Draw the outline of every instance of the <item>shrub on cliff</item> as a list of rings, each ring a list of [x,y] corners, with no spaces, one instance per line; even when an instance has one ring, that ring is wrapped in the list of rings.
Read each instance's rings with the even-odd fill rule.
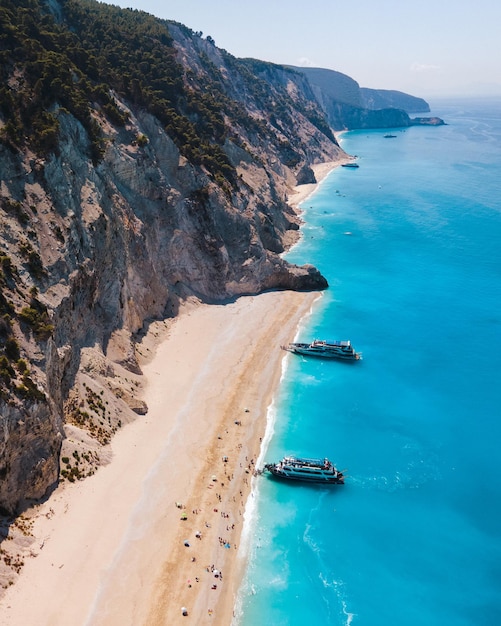
[[[53,334],[54,326],[50,323],[46,309],[36,308],[32,306],[23,307],[19,314],[20,321],[23,322],[30,327],[35,337],[41,340],[46,340]]]

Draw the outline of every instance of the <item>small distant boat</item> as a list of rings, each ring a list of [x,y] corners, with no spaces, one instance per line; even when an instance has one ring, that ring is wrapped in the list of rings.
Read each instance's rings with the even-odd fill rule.
[[[345,163],[341,164],[342,167],[351,168],[359,168],[359,166],[358,164],[353,162],[348,162],[350,163]]]
[[[316,459],[300,458],[293,456],[285,456],[282,460],[277,463],[269,463],[264,466],[264,471],[268,471],[275,477],[281,479],[314,483],[331,484],[344,484],[344,477],[343,472],[337,470],[335,466],[327,458],[321,459]]]
[[[362,354],[355,351],[350,341],[328,341],[316,339],[310,343],[291,343],[281,348],[293,353],[309,356],[313,356],[351,361],[355,361],[362,360]]]
[[[390,134],[386,134],[385,133],[384,138],[396,138],[397,136],[398,135]]]

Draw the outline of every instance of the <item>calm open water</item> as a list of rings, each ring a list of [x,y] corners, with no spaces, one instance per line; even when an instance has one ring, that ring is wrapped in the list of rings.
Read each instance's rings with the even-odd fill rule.
[[[393,131],[397,138],[384,139],[385,131],[359,131],[343,134],[342,147],[359,158],[360,169],[337,168],[305,203],[304,239],[287,255],[290,261],[317,265],[331,285],[301,328],[297,339],[350,339],[365,360],[352,365],[287,355],[282,384],[271,408],[267,448],[260,462],[277,460],[286,453],[328,457],[349,474],[345,486],[335,488],[281,483],[263,476],[255,479],[255,495],[247,514],[246,530],[250,559],[235,622],[240,626],[290,626],[321,625],[490,626],[501,623],[501,100],[436,102],[432,113],[445,119],[448,126]]]

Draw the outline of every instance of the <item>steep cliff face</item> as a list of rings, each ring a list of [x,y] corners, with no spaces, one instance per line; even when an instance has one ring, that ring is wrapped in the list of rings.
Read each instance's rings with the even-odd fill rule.
[[[106,446],[115,431],[147,409],[136,397],[141,375],[136,357],[137,341],[152,320],[175,317],[181,302],[190,297],[211,303],[270,289],[324,289],[328,283],[314,266],[292,266],[279,255],[299,237],[300,218],[285,200],[294,185],[315,182],[311,165],[344,156],[331,129],[401,126],[411,123],[404,110],[369,110],[366,95],[351,78],[328,70],[301,71],[252,59],[237,59],[183,25],[91,0],[5,0],[0,7],[0,473],[0,510],[13,514],[31,500],[41,498],[61,477],[73,481],[92,473],[108,459]]]
[[[60,456],[62,475],[72,481],[93,472],[105,458],[102,447],[117,429],[146,408],[134,399],[140,374],[135,355],[135,339],[152,319],[175,316],[180,300],[192,295],[209,303],[269,289],[319,290],[328,284],[313,266],[295,267],[284,261],[279,254],[298,237],[299,218],[285,200],[298,175],[313,163],[337,158],[341,153],[316,102],[308,100],[308,86],[283,68],[258,66],[267,79],[252,71],[252,62],[239,61],[177,24],[168,27],[185,82],[191,89],[203,89],[216,78],[230,109],[221,113],[227,127],[221,149],[236,175],[231,183],[218,177],[205,165],[182,154],[165,125],[155,115],[109,88],[114,112],[91,100],[92,125],[86,126],[56,101],[49,113],[57,126],[57,149],[36,155],[28,144],[13,145],[12,134],[0,144],[0,258],[1,262],[0,395],[0,509],[12,514],[28,501],[42,497],[58,480]],[[13,60],[10,65],[9,84],[13,94],[28,82],[22,65]],[[102,158],[95,160],[89,128],[100,136]],[[63,24],[65,3],[50,3]],[[0,116],[0,131],[7,129],[6,117]]]
[[[404,110],[407,114],[414,113],[425,113],[430,111],[429,104],[423,99],[395,90],[383,90],[364,88],[360,89],[364,107],[370,109],[383,109],[392,108]]]
[[[321,105],[331,126],[336,130],[347,129],[378,128],[407,127],[413,124],[407,113],[429,111],[429,106],[425,100],[398,91],[361,88],[355,80],[339,72],[320,68],[305,68],[295,67],[294,69],[306,76],[311,85],[316,98]]]

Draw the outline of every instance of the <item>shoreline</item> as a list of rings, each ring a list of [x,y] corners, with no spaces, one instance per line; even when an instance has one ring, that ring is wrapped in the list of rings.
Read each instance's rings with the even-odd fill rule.
[[[343,158],[338,160],[312,165],[311,167],[315,175],[317,182],[313,183],[296,186],[288,198],[288,203],[295,208],[298,209],[300,204],[307,200],[310,196],[316,192],[322,183],[331,171],[342,164],[354,160],[351,158]]]
[[[271,292],[240,298],[230,304],[208,305],[188,300],[178,318],[154,324],[140,347],[153,356],[141,362],[149,411],[116,434],[112,442],[113,461],[87,480],[57,488],[49,499],[37,507],[33,531],[38,546],[0,602],[0,615],[5,626],[27,624],[105,626],[147,624],[151,626],[177,623],[208,624],[230,624],[246,564],[245,550],[239,550],[247,499],[252,493],[252,474],[266,428],[269,408],[282,374],[280,345],[290,340],[319,293]],[[297,208],[340,161],[313,166],[318,183],[297,187],[289,202]],[[186,607],[188,615],[183,617],[181,608]]]
[[[28,559],[15,585],[9,588],[1,602],[1,622],[6,626],[34,624],[38,626],[167,625],[178,623],[183,605],[188,608],[187,624],[230,624],[244,563],[238,550],[245,502],[250,489],[253,463],[260,449],[260,437],[265,430],[266,411],[281,375],[282,343],[288,340],[317,297],[317,293],[271,292],[221,305],[205,305],[190,301],[179,318],[167,325],[158,322],[156,330],[162,337],[152,359],[143,364],[149,413],[117,433],[112,444],[114,459],[89,479],[56,490],[52,498],[40,506],[33,534],[42,538],[35,558]],[[224,576],[216,578],[212,566]],[[153,333],[147,340],[157,343]]]

